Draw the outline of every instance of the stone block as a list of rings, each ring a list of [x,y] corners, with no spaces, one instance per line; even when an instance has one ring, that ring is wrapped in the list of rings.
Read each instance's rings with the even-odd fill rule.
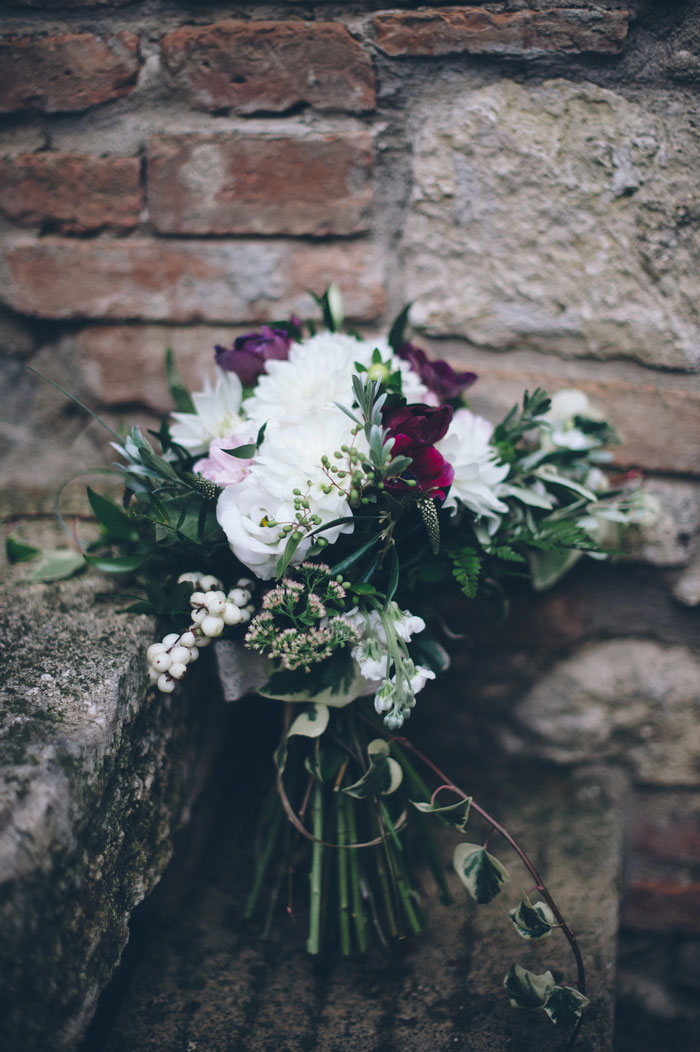
[[[623,10],[587,10],[583,8],[557,8],[492,12],[480,7],[438,7],[430,10],[381,12],[372,18],[376,45],[388,55],[442,55],[460,53],[509,55],[530,58],[555,52],[565,54],[585,52],[618,53],[623,47],[628,27],[628,12]]]
[[[157,882],[172,853],[173,839],[203,785],[220,740],[222,708],[203,668],[199,697],[187,689],[167,696],[145,693],[144,648],[154,638],[151,619],[117,614],[124,601],[104,596],[111,588],[104,578],[88,576],[53,585],[21,585],[27,566],[7,570],[1,597],[3,677],[0,728],[0,921],[4,935],[0,944],[0,1047],[28,1052],[69,1052],[75,1049],[94,1010],[98,996],[115,969],[128,938],[129,914]]]
[[[322,21],[247,21],[227,20],[211,25],[180,28],[161,39],[161,51],[165,67],[185,90],[197,108],[212,111],[229,109],[237,113],[283,112],[299,104],[306,104],[323,111],[364,112],[375,108],[375,82],[371,59],[342,24]]]
[[[700,309],[696,295],[699,212],[694,172],[700,165],[699,104],[694,96],[647,91],[642,101],[589,83],[560,80],[521,84],[503,79],[468,86],[447,71],[427,87],[412,112],[414,190],[401,241],[409,300],[415,300],[413,320],[431,334],[461,336],[480,348],[541,350],[566,358],[631,359],[656,367],[695,371],[700,365]]]
[[[346,290],[347,315],[358,320],[377,318],[384,308],[383,290],[378,259],[372,245],[358,240],[342,247],[336,244],[311,245],[274,241],[216,241],[128,239],[80,240],[49,237],[37,240],[27,238],[8,243],[6,251],[10,274],[6,303],[16,311],[46,318],[81,318],[185,322],[204,321],[223,323],[275,320],[290,313],[307,314],[310,304],[307,289],[324,289],[331,277]]]
[[[56,152],[41,152],[0,160],[0,211],[13,220],[29,225],[50,224],[52,228],[63,233],[82,233],[106,227],[125,229],[138,226],[143,200],[140,178],[141,161],[137,158],[127,158],[79,156]]]
[[[558,663],[540,679],[514,709],[512,727],[502,734],[507,748],[515,754],[533,756],[563,764],[603,761],[625,765],[639,783],[660,786],[696,786],[700,761],[700,730],[697,715],[700,698],[700,656],[689,649],[636,639],[618,640],[588,644]]]
[[[102,38],[90,33],[70,33],[58,36],[6,38],[0,42],[0,112],[7,113],[22,110],[32,110],[49,113],[79,111],[128,94],[134,87],[139,69],[138,38],[134,33],[122,32]]]
[[[234,133],[230,134],[199,134],[152,137],[148,149],[148,203],[151,222],[161,234],[228,234],[342,235],[360,233],[369,227],[372,198],[372,137],[366,132],[316,135]]]

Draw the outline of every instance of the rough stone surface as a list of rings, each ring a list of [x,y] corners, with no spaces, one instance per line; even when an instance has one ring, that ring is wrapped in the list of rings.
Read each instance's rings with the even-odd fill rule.
[[[499,54],[534,57],[551,52],[562,54],[585,52],[617,53],[622,49],[627,34],[628,12],[621,10],[613,11],[555,8],[542,11],[528,10],[492,12],[479,7],[445,8],[417,12],[383,12],[374,16],[373,24],[377,46],[388,55],[442,55],[464,52],[480,54]]]
[[[697,786],[700,763],[700,656],[682,647],[664,647],[646,640],[617,640],[587,645],[542,676],[514,710],[514,728],[503,735],[506,746],[514,753],[536,755],[557,763],[574,764],[593,760],[620,763],[629,768],[640,783],[663,786]]]
[[[697,104],[690,96],[636,101],[592,84],[553,80],[540,84],[498,80],[472,88],[448,79],[428,90],[414,112],[414,188],[402,244],[409,299],[415,299],[414,319],[430,333],[462,335],[477,345],[502,350],[526,346],[567,357],[630,358],[655,366],[695,370],[700,364],[700,313],[697,300],[698,202],[693,172],[700,163]]]
[[[138,37],[132,33],[123,32],[102,38],[89,33],[70,33],[59,36],[10,38],[0,41],[0,112],[6,113],[21,110],[36,110],[49,113],[84,110],[90,107],[127,94],[134,88],[139,68]]]
[[[42,152],[0,161],[0,211],[15,221],[30,225],[50,224],[52,228],[63,233],[82,233],[104,227],[133,228],[139,223],[143,199],[140,177],[141,161],[137,158],[116,158],[82,157],[55,152]]]
[[[17,311],[47,318],[133,319],[182,322],[203,320],[222,323],[275,320],[292,312],[305,315],[309,303],[308,289],[323,289],[331,276],[347,290],[346,304],[349,317],[368,320],[383,312],[383,292],[377,256],[371,245],[358,241],[344,247],[268,241],[157,241],[140,238],[80,242],[72,239],[17,240],[7,248],[10,277],[7,303]]]
[[[229,20],[206,26],[185,27],[165,36],[161,43],[164,64],[179,84],[185,87],[197,107],[207,110],[231,109],[239,113],[283,112],[300,103],[308,104],[319,110],[342,110],[353,112],[372,110],[375,104],[374,74],[369,56],[341,24],[330,22],[287,22]]]
[[[385,951],[374,949],[366,959],[343,960],[329,955],[316,960],[306,956],[303,905],[297,901],[294,920],[279,918],[266,942],[260,940],[258,927],[246,928],[239,920],[249,878],[250,860],[237,829],[225,824],[212,849],[199,886],[189,897],[188,909],[178,921],[153,934],[106,1041],[104,1052],[162,1052],[194,1046],[216,1052],[239,1048],[251,1052],[305,1052],[344,1052],[350,1048],[360,1052],[501,1052],[506,1046],[529,1052],[560,1048],[562,1038],[545,1019],[509,1008],[502,989],[502,978],[514,960],[538,972],[552,966],[557,976],[571,980],[572,962],[565,941],[557,937],[530,949],[511,930],[504,911],[515,903],[528,878],[503,848],[490,844],[511,869],[512,885],[489,907],[473,907],[459,885],[453,884],[454,906],[429,905],[429,926],[424,933]],[[612,1046],[612,992],[615,977],[612,949],[617,923],[620,833],[616,817],[598,802],[571,799],[571,786],[557,779],[531,784],[518,796],[517,777],[510,778],[506,794],[495,788],[498,806],[541,863],[566,915],[579,930],[592,1001],[579,1041],[582,1052],[609,1052]],[[455,841],[449,836],[440,846],[447,858]]]
[[[53,585],[18,585],[27,566],[8,571],[2,597],[4,675],[0,727],[0,869],[2,942],[0,946],[1,1048],[42,1052],[74,1049],[89,1020],[100,992],[115,968],[127,939],[129,914],[156,883],[172,852],[173,837],[200,790],[218,742],[221,710],[211,689],[198,698],[185,692],[164,696],[144,693],[143,645],[153,639],[150,619],[118,616],[119,601],[103,595],[109,587],[102,578],[85,577]]]
[[[364,132],[317,136],[281,134],[251,135],[244,133],[153,137],[148,147],[148,198],[150,218],[158,232],[172,234],[234,234],[343,235],[361,232],[368,228],[372,201],[372,148],[370,135]]]

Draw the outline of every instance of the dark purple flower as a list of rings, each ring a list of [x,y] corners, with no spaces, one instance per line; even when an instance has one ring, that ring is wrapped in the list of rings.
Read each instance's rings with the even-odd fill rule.
[[[392,493],[403,493],[415,490],[428,497],[444,499],[446,491],[453,481],[455,471],[433,444],[445,436],[454,412],[450,406],[431,407],[420,403],[387,411],[383,417],[383,423],[394,439],[392,454],[396,456],[402,455],[411,458],[411,465],[403,472],[401,477],[385,481],[386,488]],[[409,481],[413,481],[416,485],[409,485]]]
[[[252,332],[236,338],[232,348],[215,346],[216,364],[224,370],[236,373],[244,387],[250,387],[254,385],[261,374],[265,372],[265,363],[270,359],[287,360],[291,338],[285,330],[273,329],[263,325],[260,332]]]
[[[402,345],[396,352],[400,358],[408,362],[412,368],[429,389],[436,394],[441,401],[449,401],[459,398],[461,392],[474,383],[477,379],[477,375],[471,371],[456,372],[450,364],[443,360],[430,360],[424,351],[409,342]]]

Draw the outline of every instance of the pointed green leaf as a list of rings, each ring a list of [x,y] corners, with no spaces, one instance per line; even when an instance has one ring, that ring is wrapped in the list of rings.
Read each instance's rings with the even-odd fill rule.
[[[241,459],[250,459],[254,457],[257,450],[257,445],[254,443],[247,443],[231,449],[222,449],[223,452],[233,457]]]
[[[329,719],[329,707],[324,704],[312,704],[308,709],[295,718],[287,734],[287,738],[297,735],[313,738],[321,736],[328,725]]]
[[[283,576],[302,539],[300,535],[295,538],[295,531],[289,536],[282,554],[278,560],[275,571],[275,576],[279,578]]]
[[[86,563],[83,555],[71,549],[50,549],[41,551],[41,561],[31,573],[22,579],[29,583],[50,582],[68,578],[85,568]]]
[[[388,343],[395,352],[405,343],[405,332],[409,314],[412,303],[408,303],[400,312],[394,321],[390,329],[388,337]]]
[[[13,564],[32,560],[41,554],[41,550],[26,543],[11,535],[6,538],[6,554],[8,561]]]
[[[512,1007],[534,1009],[542,1007],[555,987],[554,977],[550,971],[540,974],[533,973],[519,965],[513,964],[504,981],[504,987],[508,995]]]
[[[195,407],[191,396],[184,384],[175,365],[174,354],[171,348],[167,348],[165,352],[165,366],[166,378],[175,409],[180,412],[195,413]]]
[[[101,572],[107,574],[130,573],[140,568],[146,560],[147,556],[143,554],[137,555],[125,555],[113,557],[101,556],[94,556],[86,555],[84,558],[88,564]]]
[[[589,1000],[574,987],[562,987],[557,985],[550,993],[544,1004],[544,1010],[554,1024],[564,1029],[573,1029],[580,1019],[583,1009],[589,1004]]]
[[[398,763],[389,756],[390,748],[389,744],[382,739],[374,739],[367,747],[367,752],[370,763],[370,767],[356,783],[343,789],[346,794],[360,799],[380,795],[388,795],[396,790],[402,782],[402,770]]]
[[[525,939],[534,941],[548,937],[551,933],[551,929],[555,924],[555,918],[549,906],[543,902],[532,903],[527,895],[523,893],[520,905],[509,911],[509,916],[519,934]]]
[[[539,551],[530,549],[526,552],[531,574],[533,588],[538,591],[542,591],[551,587],[579,561],[583,554],[580,550],[570,549],[555,551]]]
[[[464,832],[468,821],[472,799],[471,797],[464,800],[460,800],[455,803],[449,805],[439,806],[434,805],[428,802],[419,802],[411,801],[414,807],[419,811],[426,814],[435,814],[439,815],[462,832]]]
[[[121,540],[133,542],[138,539],[138,534],[128,514],[114,502],[93,491],[90,487],[87,487],[87,495],[94,514],[109,536]]]
[[[510,878],[506,868],[482,846],[469,843],[461,843],[454,849],[453,864],[460,879],[476,902],[483,904],[490,902],[500,891],[503,884],[507,882]]]

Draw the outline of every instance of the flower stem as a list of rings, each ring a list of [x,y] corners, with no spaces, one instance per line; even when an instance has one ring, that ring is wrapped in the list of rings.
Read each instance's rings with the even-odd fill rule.
[[[315,838],[312,844],[312,861],[310,873],[310,909],[309,932],[307,942],[307,953],[317,955],[320,951],[321,906],[322,890],[323,836],[323,785],[319,782],[315,782],[313,792],[313,829]]]
[[[350,915],[348,893],[348,853],[343,849],[347,841],[347,821],[345,795],[339,791],[335,791],[337,842],[340,848],[337,852],[337,863],[339,906],[339,921],[341,952],[344,956],[349,956],[351,951],[350,924]]]
[[[351,888],[352,892],[352,913],[358,947],[360,953],[366,952],[368,944],[367,933],[367,928],[362,896],[358,855],[357,851],[350,851],[349,855]],[[348,798],[343,794],[347,817],[348,834],[350,843],[357,842],[357,833],[354,800]]]
[[[247,921],[253,916],[262,885],[270,860],[273,851],[278,841],[279,830],[282,817],[282,809],[279,803],[279,799],[275,797],[276,806],[269,824],[263,850],[257,865],[254,881],[247,898],[243,912],[243,916]]]

